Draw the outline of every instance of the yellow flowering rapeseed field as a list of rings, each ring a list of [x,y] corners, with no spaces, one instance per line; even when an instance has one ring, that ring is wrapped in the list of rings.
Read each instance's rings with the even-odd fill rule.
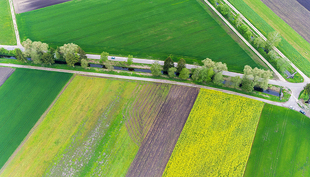
[[[243,175],[250,152],[259,119],[264,103],[255,100],[211,90],[201,89],[196,101],[180,136],[164,172],[163,176],[213,176],[230,176],[234,177]]]

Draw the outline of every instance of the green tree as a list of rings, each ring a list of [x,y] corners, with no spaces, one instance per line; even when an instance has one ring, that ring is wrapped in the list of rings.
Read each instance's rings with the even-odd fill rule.
[[[168,72],[169,69],[173,67],[174,67],[174,63],[170,56],[169,57],[168,56],[164,62],[163,70],[164,72]]]
[[[227,71],[228,69],[226,63],[218,62],[216,62],[212,68],[213,68],[213,69],[216,73],[221,72],[222,74],[223,71]]]
[[[183,68],[180,73],[179,78],[183,79],[184,80],[188,79],[189,77],[189,70],[187,68]]]
[[[75,65],[79,60],[79,58],[72,53],[68,52],[69,53],[66,53],[64,57],[68,66],[74,67],[74,63]]]
[[[186,67],[186,63],[184,59],[182,58],[181,58],[178,63],[177,66],[177,73],[180,73],[184,67],[185,69]]]
[[[175,77],[175,73],[177,69],[173,67],[172,67],[170,68],[169,68],[168,72],[168,76],[171,78]]]
[[[271,31],[268,35],[266,43],[267,45],[267,49],[270,50],[274,47],[277,47],[281,41],[281,35],[276,31],[272,32]]]
[[[111,62],[110,61],[106,61],[105,63],[104,61],[104,64],[108,71],[112,71],[114,68]]]
[[[247,92],[252,92],[254,89],[254,83],[251,79],[247,77],[243,77],[242,84],[242,90],[246,91]]]
[[[201,71],[203,68],[196,68],[192,73],[192,79],[195,81],[199,81],[200,77]]]
[[[203,60],[202,61],[202,62],[207,69],[208,67],[208,69],[212,67],[213,68],[215,68],[215,62],[208,58],[207,58]]]
[[[130,66],[133,64],[133,56],[132,55],[128,55],[127,61],[127,65]]]
[[[60,48],[58,46],[57,49],[55,51],[55,55],[56,59],[61,60],[63,59],[63,57],[60,52]]]
[[[309,104],[310,98],[310,84],[308,83],[304,88],[304,93],[309,96],[308,101]]]
[[[49,53],[43,53],[42,57],[42,61],[44,64],[48,64],[51,65],[55,63],[54,59],[51,53],[47,52]]]
[[[160,64],[158,62],[154,62],[151,66],[151,72],[153,76],[158,76],[162,74],[161,72],[162,68]]]
[[[251,34],[253,33],[249,30],[245,32],[244,34],[245,40],[246,38],[249,42],[250,41],[253,34]]]
[[[219,4],[217,8],[218,10],[223,16],[227,16],[230,11],[230,10],[227,4],[221,4],[220,6]]]
[[[218,85],[222,85],[224,80],[223,77],[222,73],[220,72],[217,73],[216,72],[213,78],[213,83],[217,84]]]
[[[85,51],[80,47],[78,47],[77,52],[79,55],[79,60],[81,61],[83,59],[87,59],[87,57]]]
[[[242,79],[238,76],[234,76],[236,77],[232,77],[231,80],[232,84],[233,82],[232,86],[237,89],[239,88],[242,81]]]
[[[262,47],[263,49],[266,45],[266,41],[263,41],[265,40],[261,37],[257,37],[259,38],[255,38],[254,43],[255,47],[258,48]]]
[[[32,50],[34,51],[31,51],[31,55],[30,53],[31,58],[35,65],[36,64],[41,64],[42,62],[41,58],[41,54],[36,52],[37,51]]]
[[[82,59],[81,62],[81,67],[85,69],[87,69],[88,65],[88,63],[87,59]]]
[[[244,35],[248,30],[249,32],[249,27],[247,25],[243,24],[242,25],[241,24],[239,28],[238,28],[241,34]]]
[[[237,28],[242,24],[242,19],[240,15],[241,14],[237,14],[234,19],[234,22]]]
[[[273,49],[269,51],[268,54],[268,55],[271,59],[275,60],[279,58],[278,54],[273,50]]]
[[[23,55],[22,51],[18,48],[15,49],[16,55],[17,60],[23,62],[27,62],[27,58]]]
[[[100,61],[98,61],[102,64],[103,64],[108,61],[108,59],[109,53],[105,52],[102,52],[100,56]]]

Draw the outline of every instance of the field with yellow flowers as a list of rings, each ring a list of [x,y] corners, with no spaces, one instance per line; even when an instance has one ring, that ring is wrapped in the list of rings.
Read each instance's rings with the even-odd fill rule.
[[[231,95],[217,91],[201,89],[196,101],[176,145],[164,172],[162,176],[243,176],[245,169],[260,116],[264,103],[235,95]]]

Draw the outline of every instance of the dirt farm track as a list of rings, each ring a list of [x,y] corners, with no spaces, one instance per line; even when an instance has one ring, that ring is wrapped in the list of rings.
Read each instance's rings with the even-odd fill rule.
[[[289,25],[307,41],[310,42],[310,11],[306,10],[310,8],[310,1],[308,0],[263,0],[261,1],[265,4],[275,13]]]
[[[13,0],[14,7],[15,9],[15,13],[19,14],[20,13],[31,11],[33,10],[42,8],[53,5],[69,1],[71,0]]]

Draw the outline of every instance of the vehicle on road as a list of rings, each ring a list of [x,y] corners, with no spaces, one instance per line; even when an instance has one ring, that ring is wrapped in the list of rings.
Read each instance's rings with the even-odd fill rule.
[[[115,57],[111,57],[111,59],[115,59]]]
[[[295,110],[293,106],[289,106],[289,109]]]
[[[305,115],[306,114],[305,111],[301,110],[299,112]]]

